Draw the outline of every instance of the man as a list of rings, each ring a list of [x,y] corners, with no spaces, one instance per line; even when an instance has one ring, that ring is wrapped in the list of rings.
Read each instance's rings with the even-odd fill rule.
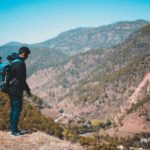
[[[25,90],[30,97],[31,95],[30,89],[26,81],[26,76],[27,78],[26,71],[26,67],[25,60],[29,57],[27,56],[31,53],[28,47],[21,47],[19,50],[19,54],[15,53],[14,53],[10,56],[7,57],[8,60],[12,62],[12,74],[11,80],[9,84],[9,91],[8,93],[10,97],[11,108],[10,115],[10,120],[11,134],[16,136],[18,135],[22,135],[22,132],[18,130],[18,124],[20,113],[22,109],[22,105],[23,91]]]

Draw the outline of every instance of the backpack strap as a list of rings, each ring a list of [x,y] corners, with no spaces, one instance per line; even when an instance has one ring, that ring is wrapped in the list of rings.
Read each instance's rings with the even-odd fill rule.
[[[23,63],[22,60],[18,59],[16,59],[11,62],[13,63],[19,62]]]

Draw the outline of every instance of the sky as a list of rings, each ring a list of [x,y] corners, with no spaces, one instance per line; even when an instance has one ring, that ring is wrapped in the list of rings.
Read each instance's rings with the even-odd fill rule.
[[[150,21],[150,0],[0,0],[0,45],[4,44],[11,41],[16,41],[29,44],[41,42],[49,39],[53,38],[62,32],[79,27],[97,27],[102,25],[106,25],[120,21],[131,21],[139,19],[142,19]]]

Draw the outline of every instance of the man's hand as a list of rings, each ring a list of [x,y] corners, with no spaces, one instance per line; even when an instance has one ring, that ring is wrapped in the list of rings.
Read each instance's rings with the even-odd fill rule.
[[[32,97],[31,91],[27,91],[28,96],[31,97]]]

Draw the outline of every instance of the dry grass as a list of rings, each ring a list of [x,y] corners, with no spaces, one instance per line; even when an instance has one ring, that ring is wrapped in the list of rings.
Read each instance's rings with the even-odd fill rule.
[[[21,136],[13,136],[8,132],[4,132],[0,131],[0,150],[85,150],[78,144],[73,144],[67,141],[58,139],[58,138],[53,137],[45,134],[46,133],[38,132],[30,134],[28,134]]]

